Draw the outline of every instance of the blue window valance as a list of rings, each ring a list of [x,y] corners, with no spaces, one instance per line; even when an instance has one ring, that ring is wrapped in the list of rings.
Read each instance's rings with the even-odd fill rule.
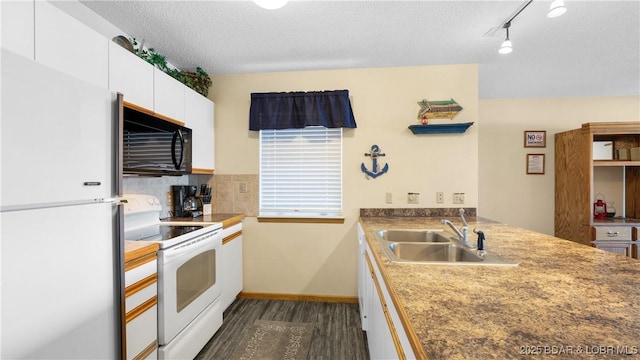
[[[258,93],[251,93],[250,122],[249,129],[255,131],[266,129],[280,129],[303,128],[309,126],[323,126],[327,128],[356,128],[356,124],[349,98],[349,90],[336,90],[334,91],[300,92]]]

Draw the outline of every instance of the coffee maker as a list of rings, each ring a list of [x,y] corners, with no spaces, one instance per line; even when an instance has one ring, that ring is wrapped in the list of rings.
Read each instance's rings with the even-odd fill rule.
[[[203,205],[202,200],[198,197],[196,195],[197,190],[197,186],[193,185],[187,185],[186,188],[186,198],[184,201],[183,206],[184,216],[191,217],[195,218],[203,215]]]
[[[173,211],[173,217],[183,217],[184,215],[183,205],[186,198],[186,190],[185,186],[179,185],[171,185],[172,191],[172,197],[173,203],[172,207]]]
[[[193,185],[172,185],[173,205],[173,217],[200,217],[203,213],[202,209],[203,207],[202,202],[200,198],[196,196],[197,186]]]

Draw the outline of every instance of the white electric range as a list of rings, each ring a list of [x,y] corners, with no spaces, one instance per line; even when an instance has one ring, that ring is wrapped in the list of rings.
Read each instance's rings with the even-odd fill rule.
[[[160,221],[161,205],[156,196],[140,194],[123,195],[125,241],[144,241],[157,243],[161,246],[158,255],[158,327],[159,355],[160,359],[194,358],[222,324],[222,307],[220,303],[221,287],[220,280],[220,256],[222,249],[222,223],[215,223],[204,226]]]

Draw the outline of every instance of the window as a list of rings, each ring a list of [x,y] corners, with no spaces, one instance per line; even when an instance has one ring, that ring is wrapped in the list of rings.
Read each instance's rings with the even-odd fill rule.
[[[313,126],[299,129],[260,130],[260,217],[328,218],[342,216],[342,128],[327,128],[320,126]]]

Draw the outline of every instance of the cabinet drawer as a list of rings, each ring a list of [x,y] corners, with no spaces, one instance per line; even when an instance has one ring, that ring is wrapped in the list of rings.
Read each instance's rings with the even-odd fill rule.
[[[125,312],[128,313],[132,310],[141,305],[145,302],[152,298],[157,296],[157,282],[154,282],[149,285],[134,292],[130,295],[127,294],[125,301]],[[128,293],[128,291],[125,292]]]
[[[620,254],[624,256],[632,257],[632,241],[623,242],[625,241],[621,242],[606,240],[608,241],[594,241],[593,243],[596,248],[615,253]]]
[[[632,240],[632,227],[602,226],[595,226],[595,236],[594,240],[615,240],[619,241]]]
[[[152,275],[157,272],[157,259],[153,260],[136,267],[129,270],[125,272],[125,288],[130,286]]]

